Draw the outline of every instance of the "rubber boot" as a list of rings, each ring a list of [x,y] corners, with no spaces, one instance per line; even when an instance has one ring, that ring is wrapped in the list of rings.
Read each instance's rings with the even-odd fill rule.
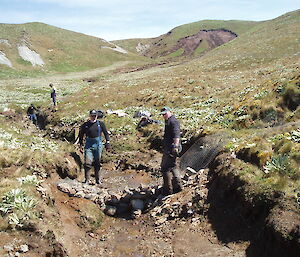
[[[100,168],[95,168],[95,178],[96,184],[98,184],[99,186],[100,182]]]
[[[94,165],[95,173],[95,178],[96,184],[100,185],[98,184],[100,184],[100,179],[101,163],[99,161],[95,161]]]
[[[172,181],[173,189],[174,193],[177,193],[183,190],[183,189],[180,173],[178,169],[176,168],[175,167],[172,171],[173,175]]]
[[[163,172],[163,195],[169,195],[173,193],[172,176],[171,172],[169,171],[165,171],[167,172]]]
[[[85,182],[83,183],[87,184],[90,184],[90,172],[91,168],[90,167],[86,167],[85,165],[84,169],[85,173]]]

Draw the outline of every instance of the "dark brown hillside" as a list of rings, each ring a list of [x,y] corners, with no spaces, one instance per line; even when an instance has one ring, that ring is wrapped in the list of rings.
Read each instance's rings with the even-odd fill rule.
[[[113,41],[118,45],[129,51],[153,58],[165,57],[162,59],[184,56],[189,56],[193,55],[198,56],[216,47],[229,41],[237,36],[240,36],[249,31],[259,24],[259,22],[230,20],[226,21],[216,20],[202,20],[204,21],[195,22],[176,27],[168,32],[155,38],[141,39],[129,39]]]
[[[184,37],[179,39],[174,47],[161,53],[159,52],[152,52],[156,47],[160,47],[163,43],[159,40],[154,43],[148,50],[144,52],[144,55],[153,58],[161,57],[162,56],[166,56],[175,52],[182,49],[181,55],[186,56],[193,55],[197,51],[198,54],[211,50],[215,48],[232,40],[237,37],[237,34],[229,30],[225,29],[213,29],[209,30],[201,30],[197,33],[193,35]],[[170,37],[172,33],[168,33],[165,37]]]
[[[179,40],[176,46],[173,50],[174,51],[178,50],[179,48],[183,48],[184,50],[184,55],[190,55],[194,53],[194,52],[202,42],[206,42],[208,46],[207,50],[210,50],[223,44],[237,37],[236,33],[230,31],[225,29],[221,29],[217,30],[200,30],[197,34],[183,38]]]

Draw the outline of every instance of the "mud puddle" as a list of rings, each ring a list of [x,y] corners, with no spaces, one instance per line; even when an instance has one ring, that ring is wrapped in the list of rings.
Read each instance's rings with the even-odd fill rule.
[[[209,228],[209,224],[205,223],[196,226],[189,222],[183,223],[169,222],[161,227],[156,227],[145,217],[138,220],[126,220],[107,217],[101,227],[97,232],[101,237],[100,239],[103,250],[99,256],[113,256],[120,257],[131,256],[136,257],[159,256],[188,256],[195,257],[208,256],[206,257],[226,256],[241,257],[246,256],[245,253],[246,244],[233,244],[229,246],[220,244],[215,236]]]

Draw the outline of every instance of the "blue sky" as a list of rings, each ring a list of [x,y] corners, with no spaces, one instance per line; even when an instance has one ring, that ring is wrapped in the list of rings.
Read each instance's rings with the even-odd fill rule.
[[[287,12],[300,9],[300,2],[296,0],[180,0],[103,0],[0,0],[0,23],[10,23],[41,22],[62,28],[95,36],[109,40],[132,38],[156,37],[167,32],[173,28],[180,25],[192,22],[206,19],[219,20],[253,20],[258,21],[272,19],[277,17]]]

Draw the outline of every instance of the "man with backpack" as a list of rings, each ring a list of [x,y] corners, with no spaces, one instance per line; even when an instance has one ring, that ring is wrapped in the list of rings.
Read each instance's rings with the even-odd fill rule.
[[[109,151],[111,147],[109,140],[109,135],[105,125],[103,121],[97,120],[98,114],[97,110],[91,110],[89,113],[89,120],[82,125],[79,132],[79,143],[81,151],[83,151],[83,140],[85,135],[86,139],[84,150],[84,159],[85,181],[86,184],[90,184],[90,171],[92,167],[94,167],[96,184],[100,185],[100,170],[101,166],[100,162],[103,148],[102,139],[102,135],[103,133],[106,141],[105,148]]]

